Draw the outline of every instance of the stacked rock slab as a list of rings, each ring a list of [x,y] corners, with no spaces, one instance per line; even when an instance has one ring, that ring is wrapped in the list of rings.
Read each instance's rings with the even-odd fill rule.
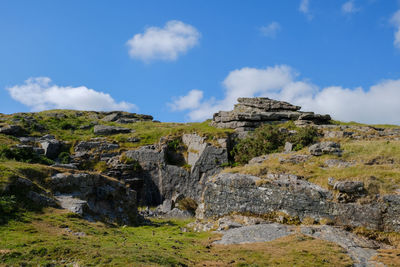
[[[331,118],[329,115],[324,115],[316,114],[313,112],[307,112],[299,111],[302,107],[285,102],[262,97],[257,97],[255,98],[238,98],[238,104],[235,105],[233,111],[221,111],[214,114],[213,118],[212,125],[219,128],[232,128],[239,132],[244,132],[251,131],[264,124],[279,121],[287,121],[291,120],[297,122],[295,123],[300,125],[309,124],[327,124]]]

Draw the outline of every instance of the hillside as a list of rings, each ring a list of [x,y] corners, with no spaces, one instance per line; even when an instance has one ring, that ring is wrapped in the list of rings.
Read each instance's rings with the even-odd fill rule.
[[[217,113],[212,120],[199,123],[164,123],[153,120],[153,116],[123,112],[103,112],[54,110],[32,113],[0,114],[0,264],[5,265],[57,265],[92,266],[96,265],[179,266],[263,266],[267,265],[294,266],[345,266],[383,263],[390,267],[400,264],[400,142],[400,125],[367,125],[334,121],[329,116],[299,111],[301,107],[263,98],[241,98],[233,111]],[[264,233],[275,238],[265,239]],[[256,231],[254,227],[267,227]]]

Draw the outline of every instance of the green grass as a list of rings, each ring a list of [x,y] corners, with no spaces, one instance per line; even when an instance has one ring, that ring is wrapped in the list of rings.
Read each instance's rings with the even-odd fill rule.
[[[153,220],[151,224],[137,227],[120,227],[85,221],[74,215],[61,210],[47,209],[42,213],[25,212],[19,221],[11,221],[6,225],[0,226],[0,264],[13,265],[29,264],[34,266],[50,264],[65,265],[77,263],[86,266],[208,266],[212,265],[225,266],[231,264],[238,266],[265,266],[265,264],[285,266],[351,266],[351,260],[340,247],[332,243],[314,239],[300,235],[294,235],[270,242],[253,244],[224,246],[211,244],[218,236],[209,232],[198,233],[189,231],[185,232],[180,231],[190,221],[174,220]],[[84,232],[84,236],[73,235],[78,232]],[[72,232],[66,231],[67,226]]]

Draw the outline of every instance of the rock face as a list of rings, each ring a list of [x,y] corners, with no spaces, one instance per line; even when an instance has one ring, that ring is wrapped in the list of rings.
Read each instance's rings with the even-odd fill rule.
[[[57,157],[60,152],[63,143],[60,141],[55,139],[54,136],[49,135],[45,135],[47,136],[42,137],[40,141],[39,141],[41,146],[44,150],[44,155],[49,158],[53,159]]]
[[[16,125],[6,125],[0,128],[0,133],[8,135],[17,135],[22,132],[22,128],[20,126]]]
[[[238,104],[236,104],[233,111],[221,111],[214,114],[213,118],[212,125],[221,128],[233,128],[240,132],[252,131],[258,126],[275,121],[286,121],[291,120],[295,121],[299,124],[307,124],[311,123],[318,124],[327,124],[331,118],[329,115],[314,114],[313,112],[306,112],[298,111],[302,108],[286,102],[274,100],[267,98],[258,97],[256,98],[238,98]]]
[[[182,141],[188,148],[188,152],[185,161],[191,165],[190,170],[179,165],[173,165],[168,160],[169,151],[167,145],[155,146],[148,146],[142,147],[136,150],[127,151],[125,154],[127,158],[137,161],[141,167],[141,172],[136,174],[135,182],[139,182],[138,194],[142,204],[153,205],[161,204],[164,199],[170,199],[176,195],[182,195],[198,201],[204,188],[205,182],[209,176],[214,175],[222,169],[221,165],[228,162],[228,151],[226,147],[227,141],[220,141],[222,147],[217,147],[206,142],[205,139],[195,134],[183,135]]]
[[[61,206],[77,213],[82,214],[90,218],[130,225],[137,223],[136,192],[120,182],[98,174],[78,173],[74,174],[68,173],[59,173],[51,177],[49,184],[50,189],[55,195]]]
[[[328,191],[316,185],[303,180],[294,175],[278,174],[266,180],[262,180],[254,176],[228,173],[222,173],[207,182],[203,195],[203,203],[199,205],[196,215],[198,218],[219,217],[236,212],[245,214],[264,215],[272,216],[278,212],[300,220],[309,217],[317,221],[324,219],[332,222],[337,225],[356,227],[361,226],[370,229],[388,231],[398,231],[400,227],[400,221],[398,217],[398,204],[400,200],[400,196],[396,195],[387,196],[372,204],[340,203],[334,202],[332,194]]]

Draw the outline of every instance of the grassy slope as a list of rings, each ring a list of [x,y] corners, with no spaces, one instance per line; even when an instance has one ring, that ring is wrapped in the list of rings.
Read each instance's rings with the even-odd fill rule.
[[[177,265],[181,264],[194,265],[235,265],[242,266],[248,264],[259,266],[267,264],[286,266],[345,266],[350,264],[350,259],[336,246],[330,243],[311,239],[296,235],[266,243],[247,245],[223,246],[207,246],[216,237],[209,233],[182,233],[179,229],[186,224],[181,221],[168,222],[164,221],[154,222],[153,226],[142,226],[137,228],[109,226],[99,223],[91,223],[75,217],[63,211],[50,209],[42,213],[24,212],[22,216],[23,220],[11,220],[5,225],[0,226],[0,265],[26,262],[34,265],[55,262],[60,264],[78,262],[87,265],[116,265],[123,266],[128,263],[138,265]],[[361,141],[338,139],[345,151],[342,159],[357,162],[353,167],[343,169],[335,168],[321,168],[325,160],[337,157],[329,156],[315,157],[304,164],[279,164],[278,157],[258,166],[248,167],[244,166],[228,170],[261,175],[267,169],[271,172],[279,171],[298,174],[313,182],[327,187],[327,178],[363,180],[381,193],[392,193],[400,183],[400,141],[385,141],[379,140]],[[181,134],[194,132],[207,137],[210,142],[226,135],[230,130],[213,128],[209,126],[207,121],[202,123],[166,123],[140,122],[133,124],[121,124],[101,122],[89,112],[83,112],[78,118],[75,111],[56,110],[30,114],[48,129],[41,133],[25,124],[31,136],[41,136],[48,133],[71,143],[96,137],[93,133],[93,126],[87,129],[78,128],[96,121],[102,124],[112,125],[134,129],[136,133],[107,136],[107,140],[119,142],[122,149],[131,148],[155,143],[163,136],[176,136]],[[15,174],[33,180],[44,179],[50,172],[49,168],[36,164],[29,164],[12,161],[2,161],[0,165],[0,186],[6,185],[9,178]],[[384,250],[377,258],[389,265],[398,259],[399,250]],[[16,143],[16,139],[0,134],[0,144],[8,146]],[[86,232],[86,237],[79,237],[65,231],[66,225],[75,232]],[[377,157],[383,164],[371,166],[363,164]],[[6,122],[17,117],[13,115],[2,115],[1,120]],[[64,113],[67,118],[57,119],[52,117],[52,113]],[[133,143],[126,141],[130,137],[139,137],[141,142]],[[394,158],[394,165],[384,162]],[[307,149],[303,149],[299,154],[308,154]],[[283,158],[288,155],[278,155]]]
[[[369,185],[373,194],[379,193],[383,194],[387,193],[391,193],[400,188],[400,141],[368,140],[359,141],[355,140],[344,139],[340,141],[344,153],[342,157],[327,155],[319,157],[313,157],[304,163],[297,164],[287,163],[280,163],[278,158],[287,158],[295,154],[309,154],[308,147],[293,154],[271,154],[270,159],[259,165],[246,165],[224,170],[227,172],[237,172],[255,175],[262,177],[266,172],[273,173],[289,173],[303,176],[309,181],[320,185],[328,189],[328,178],[333,177],[338,180],[360,180],[365,182],[368,189]],[[335,167],[327,168],[324,163],[329,159],[339,159],[355,163],[354,165],[346,168],[339,168]],[[375,165],[365,165],[373,159],[378,159],[381,164]]]
[[[34,265],[44,265],[48,263],[65,264],[79,263],[81,265],[126,266],[127,264],[137,266],[179,266],[184,265],[195,266],[224,266],[228,265],[243,266],[251,264],[253,266],[264,266],[270,264],[284,266],[351,266],[351,260],[340,247],[331,243],[298,235],[290,236],[271,242],[247,245],[219,246],[209,244],[218,237],[214,234],[208,233],[180,232],[187,221],[174,220],[170,221],[153,221],[152,225],[136,227],[125,227],[107,226],[101,223],[94,223],[88,222],[62,210],[46,209],[43,214],[25,213],[22,221],[11,221],[6,225],[0,226],[0,264],[15,264],[28,263]],[[75,236],[74,232],[84,232],[86,236]],[[66,226],[73,231],[68,232]]]

